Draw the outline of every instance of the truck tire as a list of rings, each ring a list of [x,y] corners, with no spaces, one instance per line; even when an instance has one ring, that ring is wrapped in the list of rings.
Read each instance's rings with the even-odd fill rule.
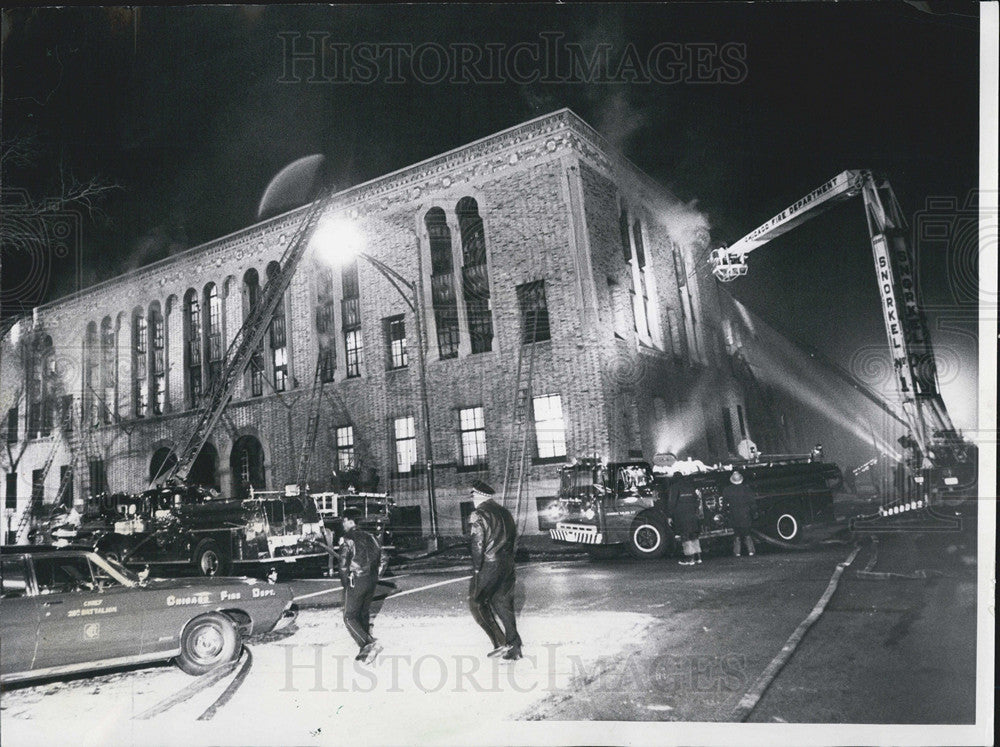
[[[213,612],[198,616],[187,624],[181,635],[181,653],[176,657],[175,662],[179,668],[187,674],[196,676],[204,674],[237,658],[241,650],[241,638],[233,620],[222,613]]]
[[[222,550],[216,541],[208,539],[203,541],[197,546],[193,558],[194,566],[200,575],[210,577],[228,575],[231,569],[231,560]]]
[[[669,533],[665,522],[650,512],[636,517],[631,526],[627,541],[628,552],[634,557],[640,559],[650,559],[662,557],[668,550],[672,544],[672,537]]]
[[[797,510],[786,507],[773,512],[768,523],[768,534],[783,542],[792,543],[800,542],[803,537],[803,529],[801,515]]]

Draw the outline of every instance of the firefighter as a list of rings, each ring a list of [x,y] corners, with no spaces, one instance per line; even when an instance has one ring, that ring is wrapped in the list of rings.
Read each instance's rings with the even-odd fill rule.
[[[680,536],[685,557],[678,562],[682,565],[693,565],[701,563],[700,530],[699,514],[701,499],[700,491],[695,488],[689,481],[683,479],[678,481],[671,487],[669,501],[671,508],[671,516],[674,533]]]
[[[369,533],[357,527],[357,522],[363,513],[358,509],[348,508],[343,515],[343,535],[338,546],[339,552],[339,574],[343,587],[343,614],[345,625],[359,647],[359,652],[356,659],[368,664],[373,662],[382,649],[370,632],[370,605],[377,586],[381,552],[377,539]]]
[[[752,556],[756,553],[751,531],[751,526],[756,507],[756,499],[753,493],[745,483],[742,474],[737,470],[730,475],[730,484],[725,486],[722,491],[722,495],[728,515],[730,524],[734,532],[733,545],[733,553],[735,557],[741,557],[741,542],[745,544],[748,556]]]
[[[501,658],[506,661],[514,661],[522,658],[522,641],[517,631],[514,610],[516,526],[510,512],[493,500],[495,490],[485,482],[477,481],[472,484],[471,496],[476,507],[470,516],[471,550],[473,572],[469,592],[469,605],[474,619],[486,633],[494,647],[487,656]],[[503,624],[503,631],[498,624],[497,616]]]

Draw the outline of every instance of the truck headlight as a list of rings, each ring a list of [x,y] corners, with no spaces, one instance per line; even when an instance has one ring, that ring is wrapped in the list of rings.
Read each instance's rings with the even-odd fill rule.
[[[581,514],[584,519],[588,520],[592,520],[596,515],[595,511],[592,508],[588,508]]]

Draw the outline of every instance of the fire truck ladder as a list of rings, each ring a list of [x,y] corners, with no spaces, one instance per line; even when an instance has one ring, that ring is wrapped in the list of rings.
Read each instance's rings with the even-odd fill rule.
[[[315,446],[320,420],[320,409],[322,401],[324,385],[323,368],[323,358],[318,356],[309,402],[307,424],[305,437],[296,472],[296,482],[304,491],[306,481],[308,477],[308,469]]]
[[[225,365],[221,374],[213,384],[197,423],[179,452],[176,463],[169,467],[167,461],[151,482],[151,487],[172,478],[185,479],[204,445],[218,423],[224,409],[234,395],[236,387],[268,330],[274,311],[280,303],[303,256],[313,233],[321,217],[333,198],[332,194],[313,202],[305,216],[293,234],[279,263],[280,270],[264,287],[260,301],[252,310],[229,346],[224,357]]]
[[[526,520],[527,511],[522,511],[522,495],[526,470],[528,431],[527,423],[532,399],[531,388],[536,351],[535,342],[539,315],[536,310],[532,323],[531,335],[526,342],[523,338],[519,347],[511,412],[511,424],[507,450],[505,458],[502,497],[502,503],[506,507],[510,499],[511,483],[516,469],[516,485],[513,503],[515,523],[519,525]],[[527,361],[524,360],[527,347]]]

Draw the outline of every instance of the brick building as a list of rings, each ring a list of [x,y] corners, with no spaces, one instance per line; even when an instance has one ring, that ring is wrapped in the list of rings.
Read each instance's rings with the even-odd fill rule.
[[[477,478],[502,486],[509,445],[523,442],[512,413],[517,391],[530,383],[520,517],[527,531],[539,531],[538,504],[556,490],[558,464],[581,455],[618,459],[670,451],[710,461],[732,454],[738,441],[756,429],[745,407],[746,388],[733,365],[734,341],[712,278],[702,265],[709,238],[704,220],[631,165],[572,112],[563,109],[336,194],[328,214],[355,227],[365,252],[420,284],[427,352],[427,373],[437,500],[442,535],[459,534],[468,484]],[[0,402],[5,416],[4,505],[13,531],[33,499],[49,502],[101,492],[141,490],[192,425],[198,403],[221,368],[223,355],[307,209],[299,208],[38,308],[3,339]],[[315,380],[323,380],[319,433],[307,480],[312,490],[330,488],[334,472],[359,467],[404,505],[420,506],[426,529],[427,512],[413,313],[383,275],[365,261],[335,267],[317,238],[296,273],[255,362],[191,473],[191,479],[239,496],[249,485],[276,490],[295,480]],[[769,436],[773,450],[789,448],[788,431]]]

